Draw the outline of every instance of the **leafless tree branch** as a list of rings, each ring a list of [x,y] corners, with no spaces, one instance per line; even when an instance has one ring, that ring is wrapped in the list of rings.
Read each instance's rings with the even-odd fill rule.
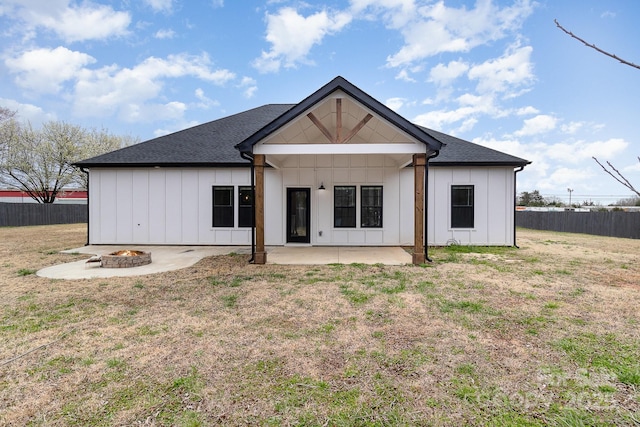
[[[594,44],[592,44],[579,37],[566,29],[555,19],[554,20],[557,27],[570,36],[584,44],[586,46],[596,50],[601,53],[618,61],[623,64],[633,67],[640,70],[640,65],[627,61],[621,58],[616,55],[599,48]]]
[[[603,170],[617,181],[632,191],[640,197],[640,191],[636,190],[632,184],[622,175],[620,171],[615,168],[608,160],[606,163],[612,169],[610,170],[601,163],[596,157],[592,157],[601,167]],[[640,155],[637,160],[640,162]]]

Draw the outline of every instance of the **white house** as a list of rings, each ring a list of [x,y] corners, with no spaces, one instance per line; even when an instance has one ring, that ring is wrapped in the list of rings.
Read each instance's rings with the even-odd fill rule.
[[[531,162],[413,124],[339,76],[297,104],[266,105],[80,162],[76,165],[89,172],[89,244],[252,245],[254,263],[266,263],[266,246],[289,245],[413,246],[415,263],[425,262],[425,245],[444,245],[449,243],[515,246],[515,202],[516,174]]]

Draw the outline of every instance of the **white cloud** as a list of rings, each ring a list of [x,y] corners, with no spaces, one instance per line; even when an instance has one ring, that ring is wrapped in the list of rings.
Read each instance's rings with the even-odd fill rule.
[[[61,46],[54,49],[41,48],[28,51],[17,57],[5,59],[5,64],[10,71],[16,75],[15,81],[19,86],[32,91],[42,93],[56,93],[60,91],[64,82],[75,78],[83,67],[96,62],[95,58],[87,54],[70,50]]]
[[[549,158],[573,164],[593,157],[606,160],[611,159],[620,154],[629,146],[628,142],[620,138],[612,138],[605,141],[594,141],[590,142],[582,141],[556,143],[547,145],[546,153]]]
[[[243,96],[248,99],[253,97],[258,89],[255,79],[245,76],[244,76],[238,86],[239,88],[243,89]]]
[[[122,68],[111,66],[95,70],[84,69],[80,74],[76,86],[74,111],[80,115],[97,116],[118,113],[123,120],[130,121],[148,119],[173,117],[184,111],[183,104],[170,103],[154,104],[149,102],[159,97],[166,79],[190,76],[219,85],[222,85],[234,79],[236,75],[225,69],[212,70],[209,58],[206,54],[196,56],[180,55],[169,55],[166,59],[151,57],[132,68]]]
[[[558,119],[555,117],[549,115],[545,115],[541,114],[529,119],[524,120],[524,124],[522,128],[513,134],[518,137],[535,135],[548,132],[556,128],[556,126]]]
[[[406,103],[406,99],[404,98],[398,97],[394,97],[386,100],[384,104],[392,110],[397,112]]]
[[[351,11],[362,19],[371,20],[378,20],[380,15],[386,21],[388,26],[395,29],[400,28],[415,16],[417,7],[414,0],[351,0]]]
[[[585,168],[577,168],[557,167],[548,175],[537,182],[537,187],[541,190],[555,190],[560,187],[583,188],[583,191],[587,188],[594,175],[592,170]]]
[[[162,136],[178,131],[196,126],[202,123],[193,120],[189,121],[183,120],[179,120],[173,123],[170,128],[162,128],[156,129],[153,133],[154,137],[158,137]]]
[[[416,116],[412,121],[413,123],[437,130],[442,131],[446,125],[467,119],[478,111],[476,108],[467,106],[452,110],[435,110]]]
[[[460,107],[450,110],[443,109],[439,110],[433,110],[417,116],[413,119],[414,123],[441,131],[450,131],[446,126],[459,122],[464,122],[458,129],[458,132],[470,131],[477,122],[477,116],[482,115],[488,115],[494,117],[499,117],[504,115],[505,113],[495,106],[495,101],[491,95],[483,95],[463,94],[456,99]]]
[[[33,27],[43,27],[54,32],[67,42],[72,42],[95,39],[103,39],[115,36],[121,36],[127,34],[127,29],[131,21],[130,13],[116,11],[109,6],[84,3],[79,6],[71,6],[66,2],[55,2],[59,4],[66,3],[64,7],[50,13],[40,9],[29,10],[22,15]]]
[[[7,108],[12,111],[17,111],[16,119],[19,121],[27,121],[37,127],[41,124],[47,121],[57,120],[55,113],[47,113],[39,107],[32,104],[21,103],[12,99],[0,98],[0,106]]]
[[[516,1],[513,6],[502,8],[495,6],[491,0],[477,0],[474,9],[446,7],[443,0],[420,6],[413,11],[413,2],[356,1],[355,3],[372,3],[382,7],[391,7],[386,3],[403,4],[398,13],[399,17],[391,20],[389,26],[400,31],[403,35],[405,44],[399,51],[387,58],[387,64],[392,67],[403,66],[443,52],[466,52],[482,44],[503,38],[507,33],[520,27],[524,19],[532,13],[533,5],[529,0]]]
[[[195,97],[200,101],[197,105],[197,107],[204,109],[208,109],[212,107],[213,106],[219,106],[220,104],[219,102],[206,96],[203,89],[199,88],[197,88],[194,93]]]
[[[636,172],[640,173],[640,158],[638,158],[638,162],[636,162],[630,165],[626,166],[625,165],[622,169],[623,172]]]
[[[266,14],[267,24],[266,39],[271,45],[271,49],[267,52],[263,51],[260,57],[254,60],[253,66],[261,72],[276,72],[283,66],[287,68],[295,67],[298,63],[313,63],[306,57],[314,45],[320,44],[325,36],[338,32],[351,21],[351,15],[344,13],[331,13],[324,10],[305,17],[292,8],[286,7],[281,9],[275,14]]]
[[[472,66],[468,74],[470,80],[478,80],[477,89],[478,92],[510,92],[515,88],[529,84],[534,80],[533,67],[530,61],[530,57],[532,52],[532,47],[528,46],[522,47],[512,47],[500,58],[488,60],[481,64]]]
[[[537,114],[541,111],[531,106],[525,106],[527,107],[523,107],[516,110],[515,114],[520,116],[527,115]]]
[[[567,124],[563,124],[561,127],[562,132],[569,134],[573,134],[577,133],[580,129],[584,127],[585,123],[583,122],[573,122],[573,121]]]
[[[441,63],[431,69],[429,77],[429,81],[441,85],[447,85],[465,73],[469,70],[469,65],[461,61],[452,61],[445,65]]]
[[[172,6],[173,1],[171,0],[144,0],[144,3],[151,7],[154,11],[159,12],[161,11],[166,12],[170,12],[172,9],[173,4]]]
[[[160,29],[162,30],[158,30],[155,34],[154,37],[158,39],[170,39],[174,38],[176,34],[174,30],[168,29]]]
[[[415,79],[410,76],[408,70],[406,69],[401,69],[395,77],[396,80],[401,80],[406,82],[415,83],[416,81]]]

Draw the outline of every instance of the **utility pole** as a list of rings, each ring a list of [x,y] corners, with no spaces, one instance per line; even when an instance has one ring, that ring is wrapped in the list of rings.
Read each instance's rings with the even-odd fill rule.
[[[572,192],[574,191],[573,189],[569,188],[567,188],[567,190],[569,193],[569,207],[571,207],[572,206],[571,201]]]

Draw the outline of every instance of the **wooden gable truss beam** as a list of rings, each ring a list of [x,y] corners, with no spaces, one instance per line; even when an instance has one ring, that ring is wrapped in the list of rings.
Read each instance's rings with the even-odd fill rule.
[[[352,139],[366,124],[373,117],[371,114],[367,114],[345,137],[342,137],[342,98],[336,98],[336,132],[335,137],[317,117],[311,112],[306,115],[312,122],[331,143],[340,143],[338,144],[346,143]]]

